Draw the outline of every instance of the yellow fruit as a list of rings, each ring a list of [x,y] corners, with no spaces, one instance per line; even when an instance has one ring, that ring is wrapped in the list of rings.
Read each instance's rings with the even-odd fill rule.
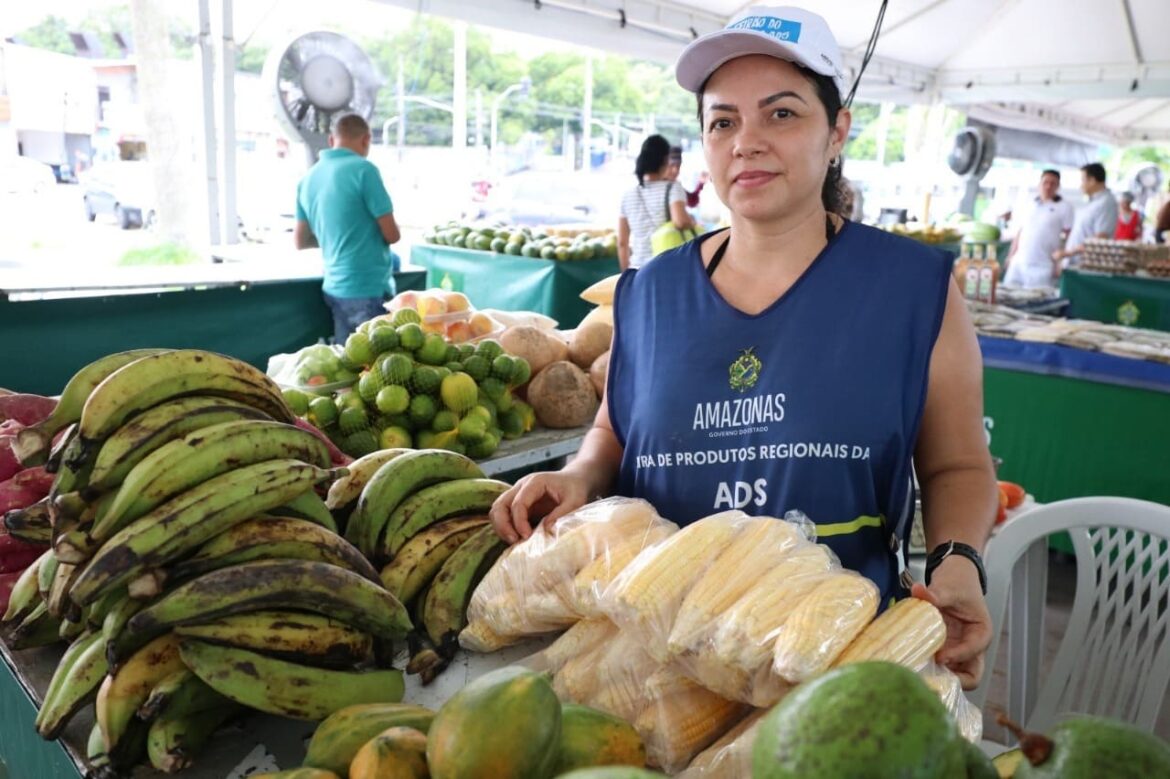
[[[429,775],[426,759],[427,736],[419,731],[405,727],[392,727],[372,739],[359,749],[348,769],[349,779],[427,779]]]

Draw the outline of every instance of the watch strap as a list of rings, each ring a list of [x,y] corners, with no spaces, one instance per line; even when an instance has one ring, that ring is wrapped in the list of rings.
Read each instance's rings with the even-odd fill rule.
[[[947,557],[955,555],[967,558],[976,567],[982,592],[987,595],[987,577],[981,554],[972,546],[951,540],[938,545],[927,557],[925,569],[925,584],[929,586],[933,572]]]

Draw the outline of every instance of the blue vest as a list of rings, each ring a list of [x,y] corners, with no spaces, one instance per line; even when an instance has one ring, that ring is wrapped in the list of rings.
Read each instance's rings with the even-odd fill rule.
[[[941,325],[953,263],[950,254],[859,224],[847,222],[794,285],[762,313],[751,317],[727,304],[707,277],[699,251],[703,237],[661,255],[637,271],[627,271],[618,283],[615,301],[615,335],[609,370],[609,414],[624,451],[617,492],[650,501],[664,517],[683,525],[719,511],[738,508],[750,514],[780,516],[799,509],[817,525],[818,540],[832,548],[844,565],[873,579],[886,597],[901,594],[893,534],[913,507],[912,458],[925,400],[930,356]]]

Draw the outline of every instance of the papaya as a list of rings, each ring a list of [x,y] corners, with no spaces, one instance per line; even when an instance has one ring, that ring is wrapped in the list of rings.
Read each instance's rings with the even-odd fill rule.
[[[999,779],[999,774],[994,764],[978,745],[962,740],[961,744],[963,748],[966,766],[966,779]]]
[[[359,749],[349,767],[349,779],[428,779],[429,775],[426,759],[427,736],[419,731],[404,727],[392,727],[370,740]]]
[[[555,776],[580,768],[616,765],[642,767],[646,764],[646,751],[641,738],[633,726],[618,717],[581,705],[567,703],[562,705],[561,716],[561,734],[558,757],[555,767]]]
[[[427,758],[432,779],[549,779],[558,756],[561,731],[561,705],[553,691],[547,676],[521,667],[511,666],[487,674],[471,682],[453,696],[439,709],[428,733]]]
[[[607,766],[605,767],[594,767],[578,769],[557,777],[557,779],[662,779],[667,775],[650,770],[625,766]]]
[[[993,758],[992,762],[998,773],[999,779],[1014,779],[1016,771],[1020,762],[1025,758],[1021,749],[1017,748],[1002,753]]]
[[[356,704],[339,710],[321,722],[314,733],[308,746],[304,765],[331,771],[342,779],[347,777],[350,764],[361,747],[387,729],[398,726],[411,728],[425,734],[430,727],[435,714],[432,710],[416,705],[399,703]]]
[[[338,775],[330,771],[306,767],[301,767],[278,772],[261,774],[250,777],[250,779],[339,779]]]

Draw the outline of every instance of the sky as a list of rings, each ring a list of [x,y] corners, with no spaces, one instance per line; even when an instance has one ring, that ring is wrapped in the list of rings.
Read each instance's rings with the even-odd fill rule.
[[[316,0],[234,0],[234,29],[236,40],[240,43],[252,35],[255,42],[271,45],[323,25],[368,35],[370,30],[382,29],[391,32],[410,23],[414,12],[371,0],[330,0],[326,3]],[[19,3],[12,0],[0,0],[6,6],[0,17],[0,37],[6,37],[37,23],[47,16],[56,15],[75,22],[85,17],[90,10],[128,4],[126,0],[46,0],[40,3]],[[494,49],[522,53],[527,58],[553,51],[564,51],[568,45],[561,42],[492,28],[482,28],[491,35]],[[197,7],[195,0],[155,0],[176,7],[189,6],[193,27],[196,23]],[[220,5],[219,0],[210,2],[214,19]]]

